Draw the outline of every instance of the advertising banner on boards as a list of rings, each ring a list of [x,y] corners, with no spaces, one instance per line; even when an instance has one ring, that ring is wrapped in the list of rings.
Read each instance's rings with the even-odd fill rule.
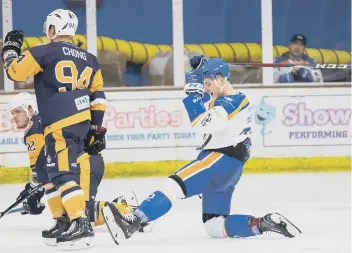
[[[263,137],[263,147],[281,147],[318,146],[330,146],[351,145],[351,108],[347,107],[347,102],[350,101],[350,95],[341,94],[339,95],[306,95],[302,94],[301,96],[263,96],[259,104],[256,109],[255,118],[255,122],[262,125],[260,132]]]
[[[299,157],[322,156],[349,156],[351,141],[351,101],[350,88],[306,88],[268,89],[253,88],[239,90],[248,96],[253,117],[252,134],[252,155],[256,157]],[[154,91],[152,92],[107,92],[108,104],[104,120],[104,125],[108,130],[106,137],[107,145],[106,160],[111,161],[131,161],[183,159],[189,159],[197,154],[196,149],[201,142],[201,137],[191,126],[182,102],[185,95],[182,91]],[[7,102],[11,99],[11,95],[3,95],[3,99],[0,104],[0,155],[5,154],[27,153],[23,140],[23,131],[17,130],[7,111]]]

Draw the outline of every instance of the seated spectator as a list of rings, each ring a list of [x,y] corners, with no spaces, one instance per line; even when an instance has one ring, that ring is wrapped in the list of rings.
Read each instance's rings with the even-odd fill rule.
[[[315,60],[309,57],[304,53],[307,40],[305,36],[301,34],[296,34],[291,37],[289,47],[289,51],[278,57],[274,59],[274,63],[285,64],[294,64],[299,66],[289,67],[283,67],[275,69],[274,74],[274,82],[284,83],[301,82],[312,82],[323,83],[323,77],[321,71],[318,69],[314,69],[308,66],[300,66],[303,65],[314,65],[316,64]]]

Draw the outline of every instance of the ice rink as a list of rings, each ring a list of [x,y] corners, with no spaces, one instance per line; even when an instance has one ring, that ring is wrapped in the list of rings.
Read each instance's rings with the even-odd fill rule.
[[[241,179],[233,197],[232,212],[240,214],[251,214],[257,216],[261,216],[269,212],[279,212],[300,227],[303,233],[294,239],[289,239],[271,235],[242,239],[212,239],[208,237],[203,228],[201,210],[201,200],[197,197],[181,201],[175,204],[173,209],[164,217],[157,221],[151,232],[143,234],[137,234],[120,246],[114,244],[105,226],[96,228],[95,247],[83,252],[126,252],[131,253],[154,252],[187,252],[198,253],[209,252],[261,253],[265,252],[276,253],[351,253],[351,180],[350,173],[316,173],[314,174],[245,175]],[[23,216],[19,214],[10,214],[0,219],[0,253],[46,253],[60,251],[56,248],[43,245],[41,238],[41,231],[53,225],[47,208],[45,214],[38,216]],[[122,193],[128,193],[133,189],[141,199],[153,191],[162,180],[161,178],[104,180],[96,200],[111,200]],[[1,185],[0,190],[0,211],[12,204],[24,185]]]

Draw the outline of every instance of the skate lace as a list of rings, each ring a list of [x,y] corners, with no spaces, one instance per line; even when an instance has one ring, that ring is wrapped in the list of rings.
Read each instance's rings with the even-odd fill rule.
[[[128,202],[125,197],[121,195],[122,196],[119,196],[112,201],[112,202],[124,204],[126,207],[130,207],[134,209],[138,208],[139,206],[137,198],[134,192],[132,190],[132,192],[134,196],[132,196],[129,200]],[[132,202],[132,201],[136,202],[135,205],[131,204],[130,201]]]
[[[119,213],[123,219],[130,223],[133,223],[137,218],[134,214],[133,212],[124,213],[120,211],[122,210],[118,210],[119,212]]]
[[[71,233],[75,230],[78,225],[76,221],[74,222],[73,222],[67,231],[62,234],[62,235],[66,235]]]

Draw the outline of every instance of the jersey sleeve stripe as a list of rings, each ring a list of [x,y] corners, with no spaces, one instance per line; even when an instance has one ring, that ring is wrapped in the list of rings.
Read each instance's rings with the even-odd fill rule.
[[[209,108],[210,110],[213,106],[214,107],[216,100],[217,99],[212,99],[209,104]]]
[[[197,117],[191,122],[192,127],[196,125],[199,121],[205,114],[205,112],[201,114]]]
[[[104,104],[102,104],[98,103],[100,104],[95,104],[90,106],[90,110],[93,111],[98,111],[96,110],[105,111],[106,109],[106,105]]]
[[[107,103],[106,99],[102,98],[98,98],[94,100],[89,104],[92,106],[97,104],[101,104],[106,105]]]
[[[105,95],[105,94],[102,90],[98,90],[90,94],[90,103],[91,119],[91,123],[94,125],[101,125],[103,121],[104,115],[106,108],[107,101]]]
[[[100,68],[95,74],[93,78],[92,83],[90,89],[89,89],[91,93],[93,93],[97,91],[102,91],[103,87],[103,79],[102,74]]]
[[[248,107],[249,103],[248,99],[246,97],[241,103],[233,112],[228,115],[228,120],[232,119],[235,115],[237,115],[239,112],[247,107]]]
[[[42,71],[42,69],[38,63],[29,51],[27,50],[24,54],[13,60],[6,72],[10,79],[14,80],[15,81],[25,81],[29,76],[34,75]]]

